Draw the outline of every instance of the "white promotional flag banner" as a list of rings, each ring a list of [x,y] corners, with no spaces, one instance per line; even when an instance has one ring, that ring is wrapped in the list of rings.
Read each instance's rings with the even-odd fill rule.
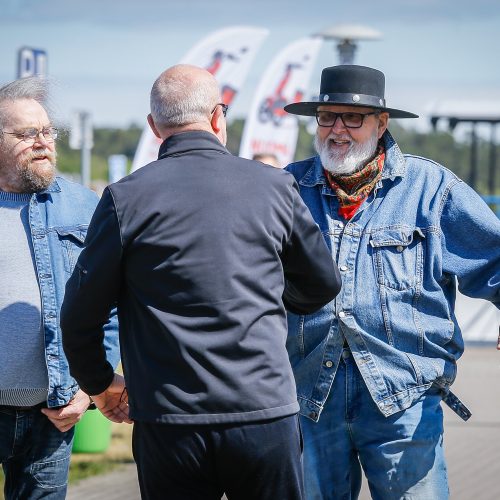
[[[278,158],[280,165],[284,166],[292,161],[294,156],[298,134],[298,122],[296,117],[285,112],[283,108],[286,104],[302,101],[306,95],[309,81],[322,42],[321,38],[304,38],[293,42],[280,51],[267,68],[257,88],[245,125],[239,152],[239,156],[246,158],[251,158],[256,154],[274,154]]]
[[[214,32],[202,40],[189,51],[181,61],[182,64],[189,64],[204,68],[214,75],[220,85],[222,93],[222,101],[226,104],[230,105],[242,86],[257,52],[268,33],[267,29],[248,27],[231,27]],[[156,159],[161,141],[155,136],[147,125],[143,131],[138,147],[135,154],[132,166],[132,172]]]

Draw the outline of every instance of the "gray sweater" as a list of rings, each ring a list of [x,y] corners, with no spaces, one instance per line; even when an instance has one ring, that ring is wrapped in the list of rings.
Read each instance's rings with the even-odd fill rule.
[[[30,194],[7,193],[0,190],[0,276],[0,405],[30,406],[46,401],[48,386],[48,377],[44,354],[44,343],[41,325],[41,305],[39,288],[34,265],[33,252],[28,221],[28,214]]]

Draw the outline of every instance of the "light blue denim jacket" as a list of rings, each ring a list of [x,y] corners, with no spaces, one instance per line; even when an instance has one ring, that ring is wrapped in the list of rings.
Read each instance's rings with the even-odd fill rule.
[[[301,194],[322,232],[342,275],[342,290],[335,300],[313,315],[301,316],[290,314],[287,347],[296,379],[301,413],[314,421],[318,420],[334,379],[345,338],[348,344],[370,393],[381,412],[387,416],[407,408],[434,384],[447,392],[456,375],[456,361],[463,352],[463,339],[454,314],[456,284],[464,295],[486,299],[500,307],[500,221],[474,191],[447,169],[425,158],[403,154],[387,130],[384,135],[386,158],[381,180],[353,218],[346,223],[338,214],[338,202],[324,175],[319,156],[291,164],[287,168],[297,179]]]
[[[29,204],[29,221],[35,261],[35,270],[38,278],[41,296],[41,312],[45,343],[45,354],[48,373],[49,387],[47,404],[50,408],[67,404],[78,389],[76,381],[70,376],[67,362],[62,345],[59,315],[64,296],[66,282],[70,277],[82,248],[90,220],[98,201],[97,195],[82,186],[57,177],[53,183],[44,191],[32,195]],[[115,311],[106,326],[105,346],[108,359],[114,367],[118,364],[119,358],[117,317]]]

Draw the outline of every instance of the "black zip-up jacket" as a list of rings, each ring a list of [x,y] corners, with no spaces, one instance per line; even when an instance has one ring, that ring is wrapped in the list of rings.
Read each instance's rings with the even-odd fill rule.
[[[312,313],[333,299],[340,289],[340,277],[322,236],[300,196],[293,175],[261,163],[232,156],[213,134],[200,131],[182,133],[170,137],[161,145],[159,159],[106,188],[89,227],[85,248],[67,285],[61,320],[64,346],[72,374],[86,393],[97,394],[108,388],[113,376],[112,367],[107,363],[102,345],[103,327],[113,306],[118,307],[122,361],[129,397],[131,419],[142,421],[189,424],[255,421],[289,415],[298,411],[295,385],[285,346],[287,332],[285,307],[296,314]]]

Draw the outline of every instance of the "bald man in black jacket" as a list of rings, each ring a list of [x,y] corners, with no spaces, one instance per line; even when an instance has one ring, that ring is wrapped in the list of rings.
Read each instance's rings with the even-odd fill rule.
[[[298,407],[294,381],[285,346],[287,332],[285,308],[298,314],[312,313],[333,299],[340,289],[340,277],[321,234],[300,197],[293,175],[257,162],[234,157],[225,149],[226,136],[225,107],[216,81],[206,70],[181,64],[162,73],[153,86],[148,121],[155,134],[163,140],[158,159],[106,189],[89,228],[85,247],[67,287],[62,314],[63,340],[72,375],[108,417],[114,420],[126,420],[127,407],[120,397],[124,383],[107,363],[102,346],[103,328],[112,307],[118,307],[123,368],[130,403],[129,416],[134,422],[134,456],[137,461],[142,498],[151,499],[219,499],[224,492],[233,499],[302,499],[301,443],[297,417]]]

